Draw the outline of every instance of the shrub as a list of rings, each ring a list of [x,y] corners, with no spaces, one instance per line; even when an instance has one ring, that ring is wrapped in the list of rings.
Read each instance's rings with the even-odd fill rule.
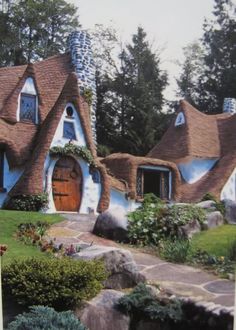
[[[206,216],[205,210],[195,205],[179,205],[167,206],[153,194],[147,194],[144,198],[143,204],[136,210],[130,213],[128,217],[129,221],[128,226],[129,237],[132,243],[144,245],[158,245],[161,240],[168,238],[176,239],[179,235],[179,226],[185,225],[187,223],[192,220],[198,220],[200,224],[204,223]]]
[[[211,200],[215,202],[215,207],[217,211],[221,212],[221,213],[224,217],[225,213],[225,207],[224,203],[217,199],[217,198],[214,194],[210,193],[206,193],[203,197],[201,201],[204,201]]]
[[[228,252],[228,257],[231,261],[235,261],[236,263],[236,239],[232,241],[231,240]]]
[[[102,287],[102,282],[107,278],[102,261],[76,261],[68,258],[58,259],[39,259],[31,258],[23,261],[16,261],[4,267],[2,272],[3,290],[3,294],[5,298],[13,299],[20,305],[26,306],[35,305],[47,305],[59,309],[69,309],[79,304],[83,299],[87,299],[96,295]]]
[[[5,203],[4,208],[7,209],[11,210],[28,211],[38,211],[47,206],[48,204],[48,195],[46,194],[38,194],[36,195],[20,195],[12,197]]]
[[[30,312],[24,313],[17,316],[15,320],[8,325],[8,330],[33,330],[31,329],[40,330],[56,330],[60,329],[75,330],[87,330],[81,323],[74,315],[71,311],[61,312],[56,312],[53,308],[42,306],[34,306],[30,308]]]
[[[159,299],[151,293],[150,289],[144,284],[139,284],[131,293],[120,298],[117,304],[117,308],[122,312],[131,316],[132,320],[134,318],[140,319],[144,318],[148,318],[152,320],[168,321],[172,321],[176,322],[181,320],[183,316],[182,309],[182,305],[180,301],[176,300],[168,301]]]
[[[210,200],[217,202],[218,202],[218,201],[215,195],[210,192],[206,193],[202,198],[201,201],[205,201]]]
[[[184,263],[187,259],[189,254],[190,248],[190,244],[189,240],[182,240],[184,239],[178,240],[164,240],[160,246],[160,253],[161,257],[171,262]]]
[[[18,226],[18,230],[16,234],[17,238],[22,241],[26,244],[36,244],[40,242],[42,238],[45,234],[47,229],[49,228],[49,224],[46,222],[39,221],[35,224],[31,223],[22,223]]]

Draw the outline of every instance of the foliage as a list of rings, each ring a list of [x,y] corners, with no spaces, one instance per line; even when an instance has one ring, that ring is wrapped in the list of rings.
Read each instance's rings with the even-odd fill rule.
[[[97,294],[102,288],[102,282],[106,277],[103,263],[100,261],[76,261],[68,258],[58,259],[43,259],[39,260],[34,258],[30,258],[22,261],[16,261],[4,267],[2,272],[3,292],[4,297],[15,301],[20,305],[26,306],[35,305],[47,305],[56,309],[66,309],[73,308],[80,304],[82,300],[91,298]]]
[[[97,147],[97,153],[99,157],[105,157],[111,154],[111,149],[105,145],[98,144]]]
[[[231,260],[236,262],[236,239],[234,239],[231,241],[230,242],[228,253],[228,258]]]
[[[50,0],[46,1],[38,0],[15,0],[13,1],[8,1],[8,5],[0,11],[0,45],[1,49],[0,60],[0,66],[11,65],[18,65],[45,58],[65,51],[66,47],[66,41],[69,34],[79,26],[77,14],[77,8],[73,5],[63,0]]]
[[[197,108],[204,112],[215,113],[222,113],[223,101],[226,97],[236,98],[236,49],[235,45],[236,35],[236,24],[235,15],[236,5],[230,0],[214,0],[213,19],[204,22],[203,28],[204,32],[201,41],[201,49],[200,53],[189,53],[190,57],[186,59],[183,65],[179,82],[182,81],[181,92],[183,94],[185,90],[185,82],[187,81],[191,92],[190,101],[193,101]],[[196,62],[200,63],[201,67],[196,70],[194,65],[186,67],[188,59],[191,65]],[[186,70],[190,68],[190,71]]]
[[[14,259],[21,260],[28,257],[44,258],[48,258],[48,256],[41,253],[37,247],[30,245],[23,245],[20,241],[15,238],[15,234],[18,229],[19,224],[23,223],[31,223],[35,224],[39,221],[46,222],[50,225],[61,221],[64,219],[58,214],[44,214],[37,212],[8,211],[4,210],[0,210],[0,240],[1,244],[5,244],[8,246],[8,250],[4,255],[2,260],[3,264],[9,263]]]
[[[132,43],[121,49],[119,56],[120,63],[120,67],[115,66],[114,72],[112,76],[109,75],[97,74],[98,80],[97,86],[98,90],[97,124],[98,134],[98,142],[114,148],[115,151],[128,152],[134,154],[145,155],[156,143],[166,128],[166,116],[161,111],[164,104],[163,92],[167,84],[167,74],[160,69],[160,56],[157,52],[153,52],[149,44],[146,39],[146,34],[140,26],[132,38]]]
[[[199,249],[194,252],[193,253],[189,259],[191,263],[191,264],[205,266],[207,269],[214,270],[216,274],[221,275],[224,277],[227,277],[229,273],[230,274],[234,274],[235,272],[235,268],[236,266],[234,262],[227,257],[223,256],[218,256],[210,254],[206,251],[202,250]]]
[[[18,330],[22,329],[27,330],[55,330],[59,329],[78,330],[85,330],[85,327],[81,323],[75,316],[71,311],[57,312],[52,308],[43,306],[32,306],[29,312],[18,315],[15,320],[8,325],[8,330]]]
[[[18,239],[22,241],[26,244],[37,244],[37,242],[41,241],[43,236],[45,235],[46,231],[49,227],[49,224],[46,222],[37,221],[37,223],[36,224],[30,223],[21,223],[18,227],[18,232],[17,230],[16,236]]]
[[[3,208],[6,209],[10,210],[29,211],[39,211],[48,205],[48,196],[45,192],[41,194],[33,195],[20,195],[11,197],[4,205]]]
[[[205,201],[210,200],[215,202],[215,205],[214,206],[217,211],[221,212],[221,213],[224,217],[225,213],[225,207],[224,203],[217,199],[217,198],[214,194],[210,193],[207,193],[203,196],[202,201]]]
[[[203,64],[203,51],[201,45],[198,41],[194,41],[183,48],[184,58],[184,63],[178,63],[181,68],[181,72],[179,77],[177,81],[178,88],[177,95],[185,99],[193,105],[196,105],[198,97],[197,89],[198,83],[198,78],[202,72]]]
[[[168,302],[164,300],[159,299],[153,295],[148,287],[144,284],[139,284],[131,293],[120,298],[117,305],[118,309],[134,318],[135,317],[140,319],[144,316],[153,320],[168,321],[172,321],[176,322],[181,321],[183,316],[181,304],[180,300],[173,300]]]
[[[178,263],[182,263],[186,262],[187,259],[189,254],[190,248],[190,244],[189,240],[177,239],[173,240],[169,239],[169,240],[162,241],[159,248],[160,256],[164,259],[168,261]]]
[[[84,89],[83,94],[83,96],[88,104],[91,105],[92,105],[93,97],[93,93],[91,89],[87,88],[88,89]]]
[[[129,221],[128,227],[129,235],[132,243],[144,245],[158,245],[160,241],[166,238],[176,239],[179,235],[179,227],[186,224],[191,220],[198,220],[200,224],[203,224],[205,217],[205,211],[201,208],[194,205],[173,205],[168,207],[159,199],[152,194],[147,194],[144,198],[143,204],[136,210],[130,213],[128,217]]]
[[[80,157],[88,163],[89,165],[96,166],[94,160],[94,159],[89,149],[83,146],[78,146],[71,143],[67,143],[64,147],[58,146],[52,147],[49,152],[50,154],[50,156],[65,156],[74,155],[72,156]]]

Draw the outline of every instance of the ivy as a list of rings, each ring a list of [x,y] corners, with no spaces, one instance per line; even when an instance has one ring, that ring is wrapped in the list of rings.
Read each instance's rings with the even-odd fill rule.
[[[70,143],[66,143],[64,147],[58,146],[52,147],[49,152],[50,156],[71,156],[71,155],[82,158],[84,160],[90,165],[94,167],[96,167],[96,165],[93,157],[91,153],[87,148],[83,146],[78,146]]]
[[[91,89],[87,88],[88,89],[84,89],[83,96],[86,101],[89,105],[92,105],[93,95],[93,93]]]

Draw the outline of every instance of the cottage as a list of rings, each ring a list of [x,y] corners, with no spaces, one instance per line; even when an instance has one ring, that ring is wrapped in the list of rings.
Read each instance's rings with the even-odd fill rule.
[[[0,69],[0,208],[10,199],[47,193],[48,201],[46,212],[64,211],[85,213],[100,212],[120,206],[127,211],[135,209],[141,202],[145,193],[152,192],[165,200],[188,201],[197,201],[207,192],[211,191],[219,197],[235,199],[234,143],[233,134],[236,123],[236,115],[227,114],[208,116],[199,112],[186,102],[181,102],[176,118],[158,145],[145,157],[137,157],[127,154],[114,154],[102,159],[98,158],[96,152],[96,96],[95,71],[91,48],[91,40],[85,31],[72,33],[69,40],[69,49],[67,53],[54,56],[37,63]]]

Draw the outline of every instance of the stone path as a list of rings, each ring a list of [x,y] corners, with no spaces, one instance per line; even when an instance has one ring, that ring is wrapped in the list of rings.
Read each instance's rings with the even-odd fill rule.
[[[141,273],[144,274],[148,282],[158,284],[169,293],[183,297],[191,297],[191,300],[216,304],[216,308],[222,306],[233,312],[234,300],[234,281],[224,280],[219,278],[202,270],[184,265],[170,263],[149,254],[140,252],[135,249],[130,248],[125,245],[118,244],[110,240],[98,237],[91,233],[96,219],[95,215],[62,214],[67,220],[52,226],[47,234],[51,237],[55,239],[58,244],[62,243],[66,245],[73,244],[93,244],[126,248],[131,251]]]

